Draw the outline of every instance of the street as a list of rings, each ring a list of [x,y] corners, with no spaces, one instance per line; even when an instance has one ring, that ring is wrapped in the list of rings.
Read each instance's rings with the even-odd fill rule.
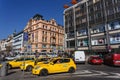
[[[75,73],[65,73],[55,74],[51,74],[47,76],[40,76],[32,75],[31,72],[23,72],[19,69],[15,69],[9,70],[8,75],[4,77],[0,77],[0,80],[68,80],[66,79],[71,80],[119,80],[120,78],[120,71],[119,73],[120,67],[114,67],[103,65],[97,65],[81,64],[77,64],[77,69]]]

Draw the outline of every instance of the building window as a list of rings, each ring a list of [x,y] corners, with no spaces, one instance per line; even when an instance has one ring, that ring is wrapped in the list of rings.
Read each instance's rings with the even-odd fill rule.
[[[38,48],[38,44],[36,44],[36,50]]]
[[[120,43],[120,33],[115,34],[111,35],[110,36],[110,44],[113,44]]]
[[[101,8],[100,4],[96,5],[95,4],[94,10],[97,11],[95,10],[100,10]]]
[[[75,40],[70,40],[72,41],[67,41],[67,48],[74,48],[75,46]]]
[[[40,26],[36,26],[36,29],[40,28],[38,27]]]
[[[47,35],[47,32],[44,33]]]
[[[68,38],[73,38],[74,36],[74,31],[70,31],[68,34]]]
[[[115,0],[116,3],[120,3],[120,0]]]
[[[32,40],[34,43],[34,33],[32,33]]]
[[[105,44],[105,40],[107,39],[103,38],[99,38],[95,37],[97,38],[92,38],[91,43],[93,45],[104,45]]]
[[[87,29],[82,29],[78,31],[78,35],[76,36],[80,36],[87,35]]]
[[[82,23],[85,23],[86,22],[86,18],[83,18],[82,21]]]
[[[88,46],[88,39],[87,38],[85,39],[81,39],[77,41],[77,46],[84,47],[84,46]]]
[[[53,25],[56,23],[52,22]]]
[[[44,30],[44,26],[43,24],[43,28]]]
[[[83,3],[80,7],[80,9],[84,9],[85,7],[85,5]]]
[[[42,44],[42,48],[46,48],[46,44]]]
[[[44,35],[44,31],[42,31],[43,36]]]
[[[42,37],[42,42],[44,42],[44,37]]]
[[[113,0],[105,0],[106,2],[106,6],[109,6],[113,4],[114,3]]]
[[[38,30],[35,35],[35,41],[38,42]]]
[[[120,21],[116,21],[108,23],[108,29],[111,30],[120,29]]]
[[[90,12],[88,13],[93,13],[94,10],[93,7],[90,7],[88,11]]]
[[[120,6],[117,6],[117,12],[120,12]]]
[[[102,17],[101,13],[96,13],[96,16],[95,14],[96,19],[101,18]]]
[[[93,34],[103,32],[105,31],[105,26],[104,25],[101,25],[91,28],[91,34]]]
[[[109,9],[108,8],[108,13],[106,14],[110,15],[114,14],[114,12],[113,8]]]
[[[45,42],[47,42],[47,37],[45,37]]]
[[[88,5],[89,5],[93,4],[93,0],[88,0]]]
[[[94,19],[94,15],[90,15],[89,17],[89,21],[95,20]]]

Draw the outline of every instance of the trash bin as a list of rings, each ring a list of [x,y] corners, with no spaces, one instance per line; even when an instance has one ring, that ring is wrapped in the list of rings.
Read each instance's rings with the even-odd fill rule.
[[[2,64],[2,67],[0,69],[0,76],[6,76],[8,72],[8,70],[7,63],[5,62],[0,63]]]

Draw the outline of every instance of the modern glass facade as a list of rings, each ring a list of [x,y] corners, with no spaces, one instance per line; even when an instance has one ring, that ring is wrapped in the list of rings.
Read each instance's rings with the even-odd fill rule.
[[[66,43],[66,44],[70,46],[66,46],[66,49],[74,46],[74,50],[87,50],[102,51],[109,52],[109,47],[114,50],[115,49],[119,48],[120,44],[120,4],[120,0],[81,0],[81,1],[74,5],[64,10],[64,19],[65,33],[67,34]],[[71,43],[72,41],[72,45]]]

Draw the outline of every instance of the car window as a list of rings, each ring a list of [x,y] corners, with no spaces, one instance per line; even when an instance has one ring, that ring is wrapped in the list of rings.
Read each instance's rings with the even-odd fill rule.
[[[66,63],[70,62],[70,59],[62,59],[62,63]]]
[[[37,62],[43,61],[47,61],[49,59],[47,58],[42,58],[37,60],[39,61]]]
[[[58,59],[52,62],[55,64],[57,64],[62,63],[62,59]]]
[[[34,58],[27,58],[24,60],[34,60]]]
[[[94,57],[91,59],[102,59],[99,57]]]
[[[19,58],[21,59],[16,59],[16,61],[23,61],[25,59],[23,58]]]

